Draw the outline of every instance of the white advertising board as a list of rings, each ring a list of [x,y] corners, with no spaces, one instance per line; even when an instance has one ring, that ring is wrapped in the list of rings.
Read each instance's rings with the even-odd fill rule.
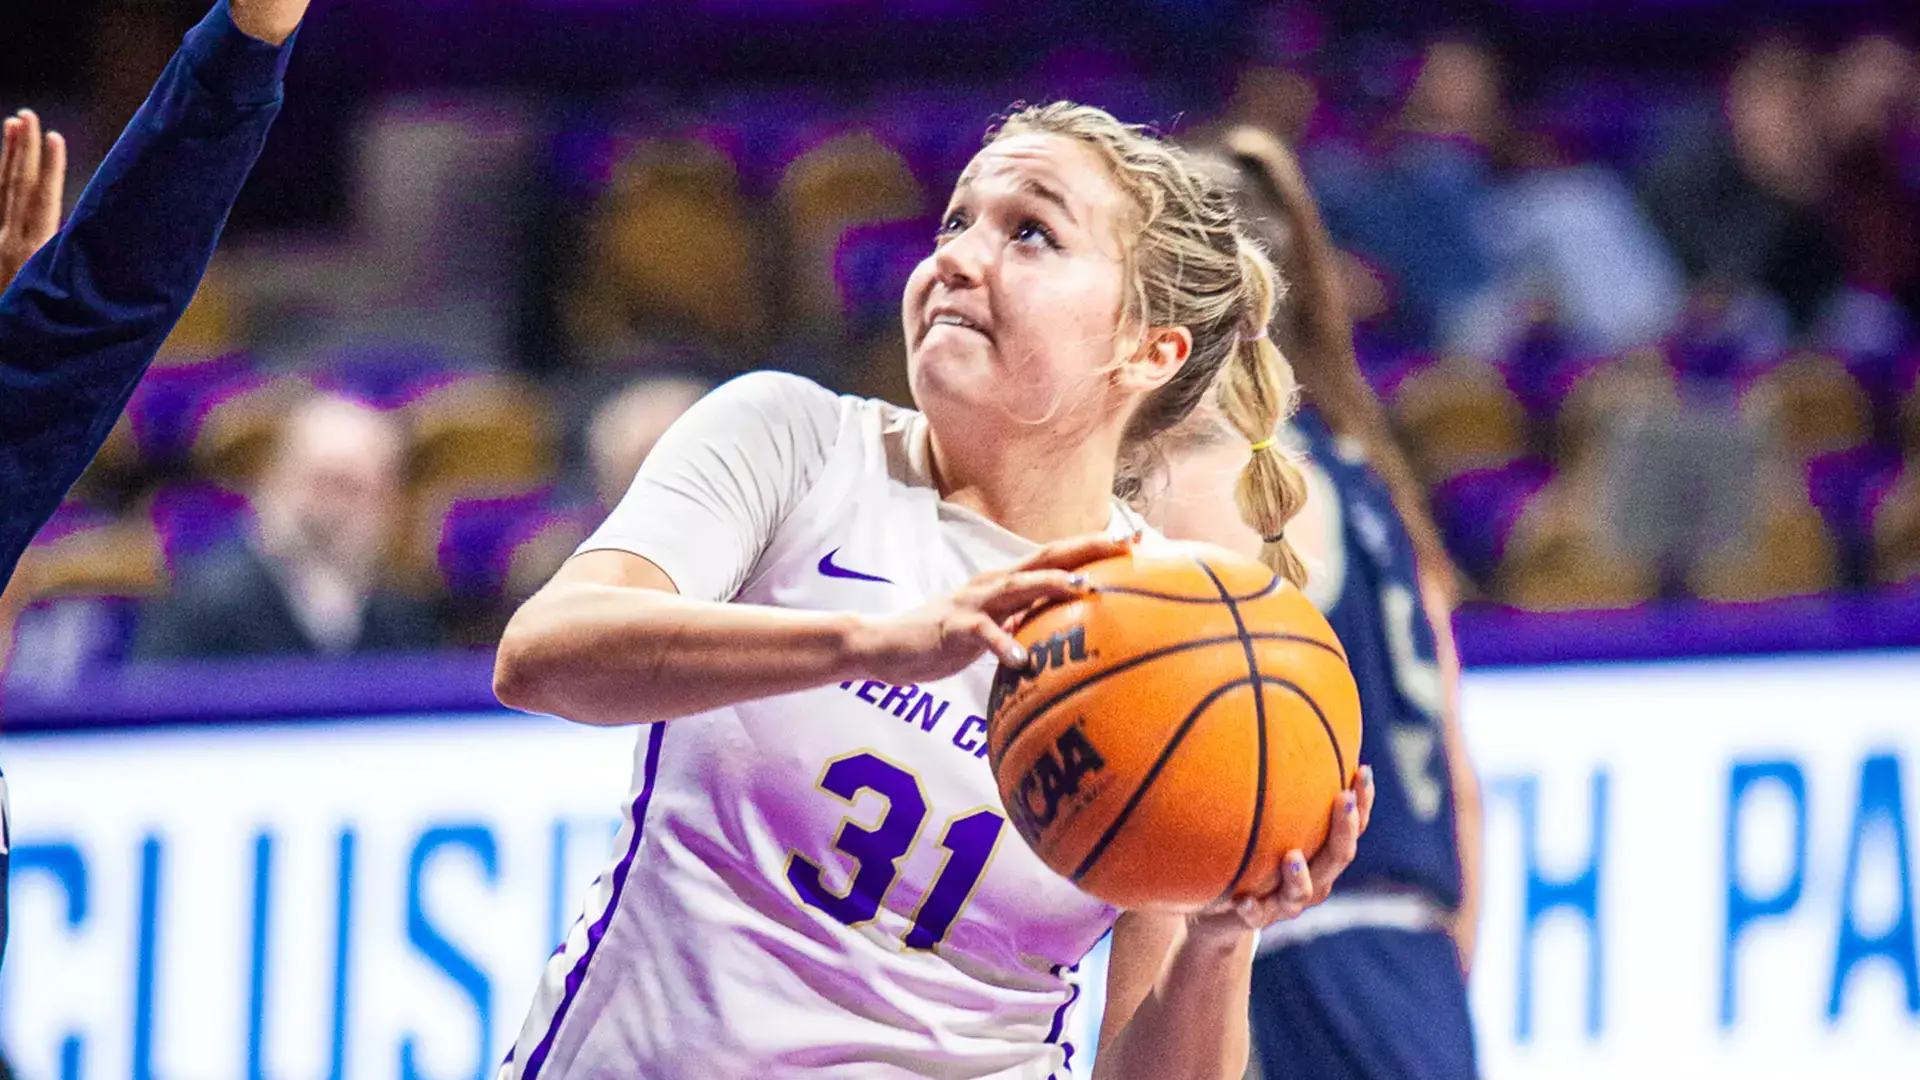
[[[0,1041],[21,1076],[47,1080],[303,1080],[487,1078],[515,1035],[540,967],[602,867],[631,768],[634,734],[496,714],[476,717],[244,725],[12,737],[0,744],[14,800],[12,932],[0,981]],[[1920,653],[1494,671],[1467,679],[1467,731],[1486,789],[1486,901],[1472,991],[1484,1075],[1490,1079],[1920,1077],[1920,993],[1909,824],[1920,808]]]
[[[1920,653],[1506,671],[1469,678],[1462,707],[1486,802],[1486,901],[1471,993],[1484,1071],[1489,1080],[1617,1078],[1920,1078],[1920,965],[1916,965],[1911,830],[1920,813]]]

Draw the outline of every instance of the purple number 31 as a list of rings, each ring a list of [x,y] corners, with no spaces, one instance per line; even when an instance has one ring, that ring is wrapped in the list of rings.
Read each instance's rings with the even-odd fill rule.
[[[929,811],[916,779],[910,772],[871,753],[863,752],[831,762],[817,786],[852,804],[863,790],[872,790],[888,801],[887,810],[871,830],[846,820],[835,835],[834,847],[857,864],[844,894],[826,889],[821,866],[796,852],[790,857],[786,876],[803,901],[851,927],[873,920],[899,875],[899,863],[914,846]],[[950,820],[938,843],[949,852],[944,864],[923,898],[903,939],[909,949],[932,950],[944,940],[978,883],[996,847],[1005,822],[998,813],[983,809]]]

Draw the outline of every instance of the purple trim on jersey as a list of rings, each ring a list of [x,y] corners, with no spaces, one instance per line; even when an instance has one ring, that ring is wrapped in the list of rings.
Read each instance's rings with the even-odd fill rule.
[[[1071,985],[1071,994],[1055,1012],[1050,1030],[1044,1041],[1049,1044],[1054,1044],[1061,1036],[1067,1014],[1081,992],[1080,984],[1076,983]],[[1056,965],[1052,973],[1058,978],[1063,971],[1077,973],[1079,964],[1069,965]]]
[[[563,996],[545,1034],[528,1057],[522,1080],[535,1080],[546,1060],[559,1029],[586,976],[588,966],[618,907],[626,879],[641,842],[645,817],[654,789],[665,725],[657,722],[650,731],[641,790],[632,807],[633,835],[628,848],[615,868],[612,892],[606,909],[588,929],[586,946],[566,978]]]
[[[1050,1030],[1044,1041],[1051,1045],[1061,1038],[1066,1016],[1080,995],[1082,988],[1077,982],[1071,985],[1071,992],[1066,1000],[1055,1012]],[[1063,1066],[1067,1071],[1067,1075],[1071,1078],[1071,1062],[1074,1051],[1072,1044],[1063,1042],[1059,1044],[1064,1051]],[[1058,978],[1063,971],[1077,974],[1080,964],[1076,963],[1072,965],[1055,965],[1051,973]],[[1054,1074],[1050,1073],[1049,1080],[1053,1080]]]

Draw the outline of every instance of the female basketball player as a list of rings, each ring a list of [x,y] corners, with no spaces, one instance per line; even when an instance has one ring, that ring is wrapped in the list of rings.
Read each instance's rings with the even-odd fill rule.
[[[1380,799],[1366,847],[1328,904],[1267,932],[1255,967],[1253,1025],[1261,1057],[1272,1076],[1311,1076],[1319,1080],[1463,1080],[1476,1074],[1463,971],[1471,954],[1479,839],[1478,793],[1455,723],[1453,693],[1458,671],[1449,633],[1450,563],[1426,508],[1424,493],[1394,441],[1355,360],[1350,322],[1336,276],[1335,253],[1295,160],[1286,148],[1262,132],[1242,127],[1227,135],[1227,153],[1200,157],[1220,167],[1249,227],[1282,252],[1296,288],[1273,331],[1297,366],[1305,403],[1288,432],[1309,456],[1307,510],[1287,532],[1316,569],[1306,590],[1344,643],[1359,689],[1365,729],[1360,761],[1378,770]],[[1166,469],[1144,500],[1148,518],[1170,537],[1200,539],[1252,552],[1262,541],[1235,517],[1230,479],[1252,430],[1233,412],[1202,408],[1161,440]]]
[[[1112,927],[1114,960],[1099,1077],[1238,1078],[1247,1055],[1246,1008],[1255,929],[1316,902],[1353,855],[1372,797],[1368,782],[1335,806],[1332,837],[1312,863],[1290,852],[1277,894],[1190,917],[1113,912],[1048,870],[1006,825],[985,754],[985,708],[995,664],[1028,662],[1004,624],[1033,604],[1076,595],[1075,567],[1122,552],[1140,526],[1112,494],[1140,446],[1181,419],[1228,368],[1234,408],[1269,430],[1291,406],[1292,377],[1265,333],[1277,287],[1267,259],[1237,231],[1230,202],[1175,149],[1095,109],[1058,104],[1013,115],[963,173],[931,254],[911,276],[902,305],[917,412],[831,393],[793,375],[751,374],[717,389],[668,430],[607,522],[505,631],[495,681],[505,703],[596,724],[651,724],[636,752],[636,783],[614,862],[548,970],[502,1080],[833,1077],[1043,1078],[1067,1075],[1075,1049],[1062,1041],[1083,955]],[[1265,558],[1299,581],[1299,564],[1279,535],[1305,492],[1282,454],[1241,446],[1247,492]]]

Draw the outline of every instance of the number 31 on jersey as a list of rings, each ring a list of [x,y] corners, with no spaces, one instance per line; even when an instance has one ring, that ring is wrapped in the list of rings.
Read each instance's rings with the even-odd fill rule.
[[[930,811],[915,774],[867,750],[829,761],[817,787],[851,806],[863,792],[871,791],[885,799],[885,810],[870,829],[844,817],[832,841],[833,848],[853,861],[846,891],[837,894],[826,886],[823,867],[797,850],[789,854],[786,876],[802,901],[852,928],[874,920],[899,876],[899,866],[918,842]],[[903,941],[908,949],[933,950],[945,939],[990,863],[1006,823],[1001,815],[990,808],[979,808],[948,818],[937,842],[946,853],[943,865],[917,907]]]

